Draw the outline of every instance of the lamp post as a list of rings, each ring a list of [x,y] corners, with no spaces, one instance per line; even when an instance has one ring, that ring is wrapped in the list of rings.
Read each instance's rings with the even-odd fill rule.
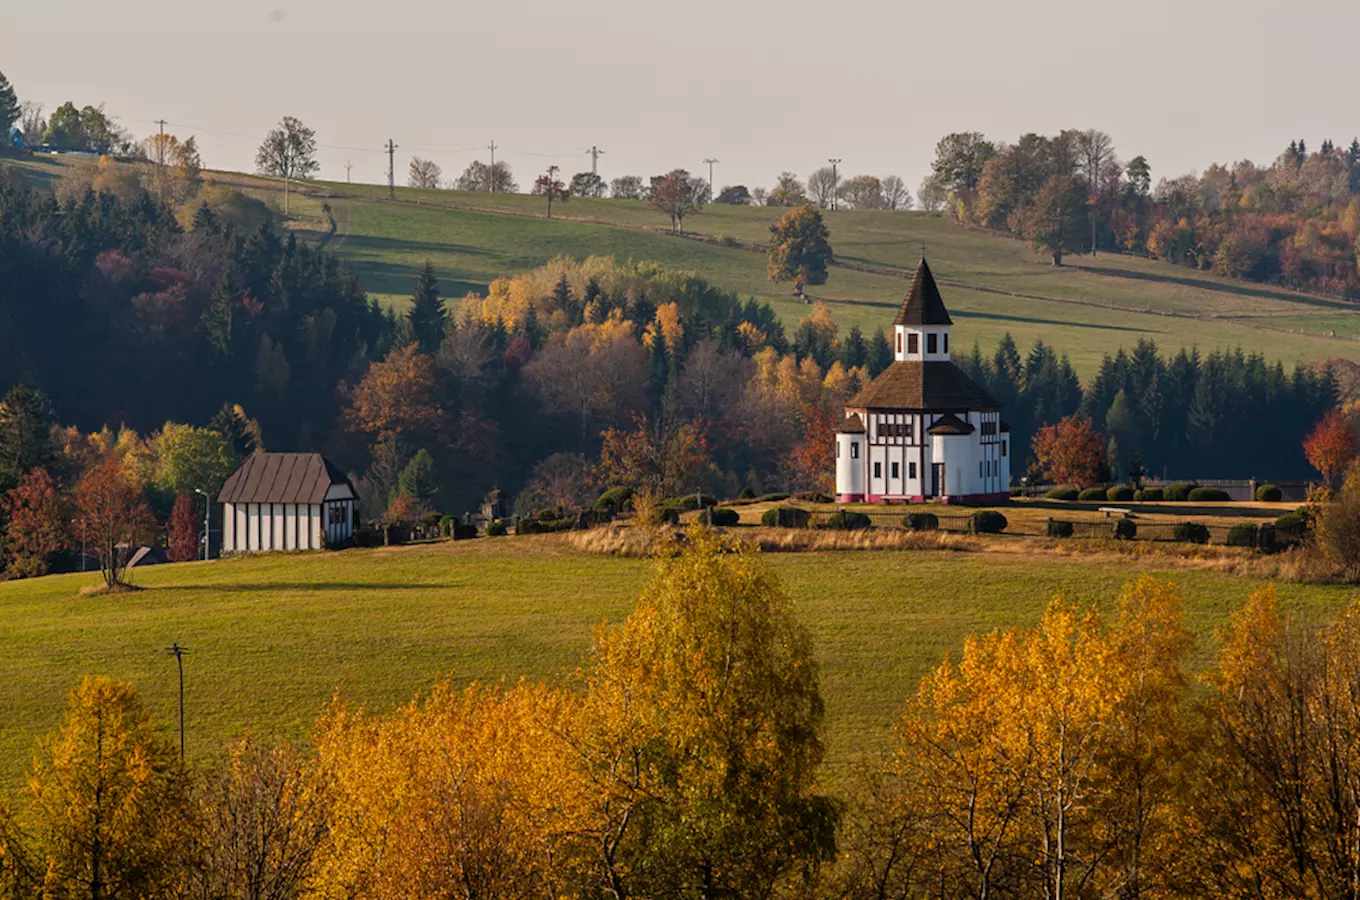
[[[202,539],[203,549],[203,560],[206,561],[210,558],[210,526],[211,498],[208,493],[198,488],[194,488],[195,493],[203,496],[205,503],[205,510],[203,522],[203,535]]]

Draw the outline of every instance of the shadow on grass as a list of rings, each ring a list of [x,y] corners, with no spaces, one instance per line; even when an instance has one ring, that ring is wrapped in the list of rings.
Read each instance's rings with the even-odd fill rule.
[[[337,582],[304,582],[300,583],[268,582],[269,583],[221,584],[208,583],[196,585],[144,585],[146,589],[158,592],[196,592],[209,591],[225,593],[261,593],[383,590],[388,591],[403,591],[448,589],[454,586],[447,583]]]
[[[1164,273],[1146,273],[1117,267],[1087,266],[1069,264],[1071,268],[1094,275],[1104,275],[1138,281],[1163,282],[1214,292],[1242,296],[1258,297],[1320,308],[1342,311],[1355,309],[1354,305],[1343,301],[1314,297],[1273,287],[1246,282],[1241,284],[1225,284],[1191,276],[1175,275]]]

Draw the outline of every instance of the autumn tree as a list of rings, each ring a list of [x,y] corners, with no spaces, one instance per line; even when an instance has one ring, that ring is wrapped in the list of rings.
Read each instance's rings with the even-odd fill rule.
[[[788,212],[775,224],[770,227],[771,236],[768,248],[767,274],[770,280],[776,282],[793,280],[796,294],[802,295],[804,284],[820,285],[826,283],[828,267],[833,258],[829,238],[829,233],[819,210],[805,204]]]
[[[610,896],[771,897],[801,875],[810,875],[833,854],[835,813],[832,804],[818,789],[817,772],[824,754],[820,738],[823,708],[810,638],[796,618],[788,594],[751,550],[725,546],[715,534],[692,530],[685,551],[658,560],[657,572],[624,624],[599,632],[583,675],[587,695],[567,737],[593,788],[581,831],[591,894]]]
[[[181,492],[203,491],[215,495],[231,474],[239,467],[241,459],[227,437],[214,429],[168,423],[148,440],[153,469],[149,475],[151,484],[159,496],[170,498]]]
[[[372,363],[358,385],[354,388],[346,418],[351,429],[373,435],[379,441],[392,438],[417,439],[437,431],[443,425],[443,414],[437,402],[436,369],[430,357],[420,352],[416,343],[392,349],[383,360]]]
[[[100,677],[85,678],[71,693],[62,727],[41,743],[28,785],[37,854],[43,863],[42,890],[43,897],[100,900],[168,895],[173,884],[175,855],[187,825],[184,818],[184,780],[175,751],[159,734],[129,684]]]
[[[4,537],[7,574],[11,577],[39,576],[47,573],[54,556],[69,545],[66,508],[53,480],[45,468],[35,467],[17,485],[6,493],[3,506],[7,526]]]
[[[408,186],[413,188],[434,189],[439,188],[442,178],[442,168],[434,161],[414,156],[409,163],[408,172]]]
[[[1052,425],[1042,427],[1033,440],[1032,449],[1039,467],[1053,484],[1083,486],[1093,484],[1099,477],[1106,447],[1105,439],[1095,428],[1090,418],[1080,414],[1073,414]]]
[[[531,193],[536,196],[541,196],[547,198],[547,213],[546,217],[550,219],[552,215],[552,204],[555,199],[565,203],[569,198],[570,193],[566,185],[557,177],[558,167],[554,165],[549,167],[546,173],[536,179]]]
[[[87,470],[77,482],[74,492],[77,537],[93,549],[99,561],[101,573],[107,586],[113,587],[124,583],[127,563],[136,545],[144,540],[155,524],[149,508],[138,489],[127,477],[120,459],[110,456]]]
[[[932,177],[946,195],[976,189],[985,164],[996,152],[995,145],[978,132],[950,133],[939,140],[936,146],[936,157],[932,164]]]
[[[427,260],[419,273],[410,308],[407,314],[412,332],[422,351],[433,355],[439,348],[444,336],[447,321],[444,302],[439,295],[439,285],[432,263]]]
[[[889,208],[886,200],[884,183],[873,175],[856,175],[846,181],[838,187],[838,198],[849,204],[854,210],[872,210]],[[905,190],[898,179],[899,196],[895,199],[899,204],[902,198],[900,192]]]
[[[602,478],[606,483],[628,486],[661,497],[672,497],[695,488],[695,480],[710,460],[707,442],[701,427],[691,422],[685,422],[664,410],[661,415],[650,421],[645,413],[634,414],[632,429],[610,428],[603,433],[599,467]]]
[[[294,900],[302,896],[318,870],[319,856],[331,816],[347,812],[332,806],[329,787],[312,754],[290,743],[265,744],[246,738],[231,747],[224,762],[208,770],[197,780],[189,803],[194,827],[181,833],[181,889],[185,898],[239,897],[254,900]]]
[[[1061,266],[1064,253],[1081,251],[1087,233],[1085,212],[1087,195],[1081,183],[1071,176],[1054,175],[1049,178],[1034,198],[1033,203],[1021,212],[1021,232],[1034,248],[1052,255],[1053,266]]]
[[[239,404],[234,404],[227,402],[209,421],[208,428],[222,435],[239,459],[257,452],[262,452],[264,448],[261,428],[259,422],[250,418]]]
[[[1331,409],[1315,425],[1303,442],[1303,450],[1308,461],[1322,476],[1329,486],[1333,485],[1360,453],[1355,437],[1349,422],[1339,411]]]
[[[652,208],[670,217],[673,231],[683,233],[683,221],[686,216],[697,213],[709,200],[709,186],[702,178],[691,176],[685,169],[675,169],[655,179],[647,202]]]
[[[294,117],[285,116],[277,127],[271,130],[257,151],[256,164],[260,173],[282,178],[284,182],[285,217],[289,216],[289,190],[291,181],[310,178],[320,167],[316,159],[317,145],[314,131]]]
[[[752,193],[743,185],[724,186],[713,200],[714,203],[724,205],[743,206],[752,205]]]
[[[808,200],[806,188],[798,179],[794,173],[785,171],[779,174],[776,185],[770,192],[768,198],[768,206],[795,207],[806,204]]]
[[[180,491],[175,498],[168,531],[169,559],[174,562],[192,561],[198,558],[200,543],[200,524],[195,511],[194,495],[186,491]]]
[[[577,429],[578,447],[584,451],[603,427],[619,426],[628,421],[633,412],[641,408],[645,400],[646,354],[626,325],[605,323],[578,327],[558,337],[542,349],[524,369],[524,378],[529,389],[547,409],[573,422]]]
[[[834,488],[836,432],[842,418],[838,411],[822,406],[813,406],[804,412],[805,421],[802,438],[792,451],[790,463],[800,487],[824,491]]]

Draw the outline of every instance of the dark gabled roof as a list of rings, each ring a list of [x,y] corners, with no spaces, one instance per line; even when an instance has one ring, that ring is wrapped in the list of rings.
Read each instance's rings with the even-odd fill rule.
[[[871,383],[845,403],[848,408],[863,409],[956,410],[995,410],[1001,408],[998,402],[949,361],[913,362],[898,361],[889,366]]]
[[[966,435],[971,434],[976,430],[974,426],[960,419],[954,413],[946,413],[927,429],[927,433],[934,435]]]
[[[335,485],[347,485],[353,492],[353,487],[345,475],[319,453],[258,453],[249,457],[235,474],[229,477],[219,493],[218,503],[289,503],[318,504],[323,502],[329,488]]]
[[[893,324],[911,326],[930,326],[953,325],[928,265],[923,257],[915,274],[904,302]]]
[[[862,417],[858,414],[851,414],[846,418],[842,424],[837,430],[840,433],[865,433],[866,429]]]

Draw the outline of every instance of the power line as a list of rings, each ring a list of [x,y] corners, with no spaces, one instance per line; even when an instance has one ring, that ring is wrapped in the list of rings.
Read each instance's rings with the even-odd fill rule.
[[[176,642],[165,651],[168,655],[174,656],[177,662],[179,683],[179,730],[181,765],[185,760],[185,724],[184,689],[183,656],[189,652],[187,648],[182,647]]]

